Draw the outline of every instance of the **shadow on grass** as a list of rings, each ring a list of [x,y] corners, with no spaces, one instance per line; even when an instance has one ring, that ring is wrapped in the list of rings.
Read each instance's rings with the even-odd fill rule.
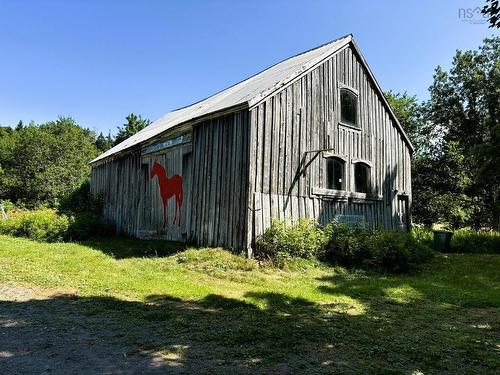
[[[316,279],[326,283],[318,288],[324,293],[335,295],[346,295],[369,304],[380,302],[389,302],[406,303],[420,300],[429,303],[450,304],[465,307],[479,308],[484,307],[500,307],[500,291],[498,287],[500,280],[498,272],[499,258],[489,255],[471,256],[439,255],[424,271],[410,275],[384,275],[376,274],[336,273],[332,275],[320,277]]]
[[[3,373],[73,373],[160,373],[169,372],[202,373],[412,373],[417,370],[444,373],[494,373],[499,363],[496,348],[499,311],[487,315],[445,308],[439,304],[416,301],[404,304],[375,304],[367,299],[368,309],[363,315],[352,315],[337,311],[329,305],[318,305],[301,298],[293,298],[279,293],[249,292],[240,300],[212,294],[198,301],[186,301],[166,295],[151,295],[142,302],[121,300],[110,297],[85,297],[62,295],[40,300],[16,301],[0,301],[0,350]],[[343,288],[348,294],[357,288],[353,285],[353,289]]]
[[[187,246],[185,243],[170,241],[150,240],[142,240],[121,236],[114,237],[96,237],[83,241],[82,244],[84,245],[100,251],[117,259],[151,257],[160,257],[169,256],[177,253],[186,250]]]

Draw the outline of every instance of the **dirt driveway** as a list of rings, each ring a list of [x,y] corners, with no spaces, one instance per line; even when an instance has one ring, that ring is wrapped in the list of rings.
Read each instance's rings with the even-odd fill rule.
[[[0,374],[14,374],[142,374],[204,372],[204,368],[194,361],[190,361],[189,369],[184,366],[182,352],[188,345],[173,345],[167,350],[157,352],[144,350],[138,351],[135,344],[126,339],[126,332],[116,324],[112,316],[88,313],[88,309],[83,309],[78,297],[70,290],[46,290],[12,284],[0,285]],[[140,328],[137,328],[136,337],[140,336]],[[200,364],[206,360],[200,355]]]

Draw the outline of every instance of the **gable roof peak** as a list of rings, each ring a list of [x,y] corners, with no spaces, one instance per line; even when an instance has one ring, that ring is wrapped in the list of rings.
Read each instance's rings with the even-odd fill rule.
[[[250,108],[257,105],[268,97],[286,86],[305,73],[312,69],[350,43],[351,43],[358,52],[351,33],[301,53],[295,55],[279,62],[250,77],[243,80],[215,94],[188,106],[171,111],[142,130],[99,156],[90,162],[93,163],[124,151],[144,143],[154,137],[158,136],[179,125],[199,120],[207,116],[232,108]],[[363,58],[362,62],[367,66]],[[399,124],[396,119],[397,125],[401,128]]]

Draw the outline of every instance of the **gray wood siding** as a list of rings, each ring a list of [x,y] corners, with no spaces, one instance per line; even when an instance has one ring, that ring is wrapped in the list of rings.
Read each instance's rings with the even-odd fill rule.
[[[102,195],[104,202],[103,216],[109,222],[115,225],[118,232],[145,239],[152,238],[169,240],[192,241],[199,245],[220,246],[240,250],[245,248],[245,236],[248,171],[248,109],[192,125],[191,142],[151,154],[141,155],[141,150],[113,160],[97,164],[92,166],[91,187],[93,193]],[[173,223],[175,204],[174,196],[168,200],[168,225],[163,227],[163,206],[157,177],[151,178],[150,174],[155,161],[165,168],[168,179],[177,174],[183,179],[183,203],[181,208],[179,225]],[[158,137],[156,143],[168,136]]]
[[[220,246],[237,250],[245,249],[245,241],[248,171],[248,111],[245,110],[203,122],[195,126],[193,132],[193,182],[191,224],[191,231],[194,239],[199,245]]]
[[[313,217],[324,223],[331,221],[336,214],[353,215],[362,215],[370,225],[376,227],[399,228],[396,194],[408,194],[411,203],[410,150],[396,127],[366,71],[351,48],[347,47],[290,85],[250,110],[251,131],[249,199],[253,210],[249,210],[247,219],[251,224],[247,236],[249,242],[269,225],[271,217],[296,219],[300,217]],[[312,194],[312,188],[326,188],[326,163],[322,153],[298,176],[300,163],[305,151],[328,149],[346,158],[346,182],[348,191],[354,191],[353,160],[362,159],[371,162],[372,183],[374,200],[361,199],[362,194],[348,201],[336,200],[331,197]],[[347,85],[358,91],[359,130],[339,124],[340,112],[339,83]],[[313,152],[306,155],[306,164],[313,156]]]
[[[101,195],[104,203],[103,210],[103,215],[106,220],[116,226],[117,232],[145,239],[152,238],[183,241],[187,239],[190,207],[191,183],[190,155],[191,151],[191,144],[187,144],[164,151],[141,156],[140,150],[129,155],[92,167],[92,192]],[[151,178],[150,174],[156,161],[165,168],[167,177],[178,175],[183,178],[183,203],[178,214],[180,219],[178,223],[173,222],[175,215],[175,196],[168,199],[167,225],[163,226],[164,216],[162,199],[159,184],[156,177]]]
[[[128,156],[92,166],[91,179],[91,191],[93,194],[100,195],[103,200],[103,217],[109,222],[115,225],[118,233],[125,233],[137,236],[139,228],[137,224],[139,208],[141,197],[140,191],[144,191],[144,177],[141,171],[141,159],[140,150],[128,155]]]

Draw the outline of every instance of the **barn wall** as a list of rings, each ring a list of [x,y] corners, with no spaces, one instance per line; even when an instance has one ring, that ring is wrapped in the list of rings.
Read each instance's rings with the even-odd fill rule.
[[[398,216],[398,194],[405,194],[411,203],[410,151],[389,115],[366,71],[351,48],[347,47],[297,81],[250,110],[251,135],[249,199],[253,210],[248,210],[248,241],[261,234],[270,223],[270,217],[288,218],[313,217],[324,223],[331,221],[336,214],[351,215],[362,215],[368,224],[375,227],[398,228],[402,225]],[[306,151],[331,148],[333,153],[342,155],[346,158],[347,190],[353,190],[353,159],[363,159],[372,162],[372,181],[373,193],[368,200],[361,194],[354,194],[347,200],[313,194],[313,188],[326,188],[326,165],[324,153],[320,153],[300,175],[302,168],[301,160]],[[338,86],[339,82],[360,91],[358,100],[360,131],[340,124],[340,102]],[[308,153],[304,161],[309,162],[317,154]]]
[[[140,150],[127,156],[97,165],[92,166],[91,179],[91,193],[98,194],[103,198],[103,215],[106,221],[115,225],[118,233],[123,233],[137,236],[139,228],[137,224],[138,219],[139,207],[141,203],[141,195],[138,190],[144,185],[143,176],[140,169],[141,165],[141,159]]]
[[[149,238],[184,241],[192,241],[200,245],[220,246],[240,250],[245,248],[244,230],[246,219],[248,168],[248,109],[205,121],[194,125],[191,133],[187,136],[189,142],[153,153],[142,155],[141,150],[113,160],[97,164],[92,166],[91,187],[93,193],[102,195],[104,202],[103,216],[109,222],[115,225],[118,232],[145,239]],[[172,195],[167,201],[167,222],[164,226],[163,202],[158,178],[150,175],[156,161],[166,170],[166,175],[169,179],[176,175],[182,178],[183,199],[178,222],[174,222],[176,197]],[[154,144],[170,138],[162,137],[151,141]]]
[[[245,235],[248,173],[248,141],[249,137],[248,116],[248,109],[204,122],[195,126],[193,132],[193,183],[191,224],[193,236],[199,244],[224,247],[241,250],[245,248]]]
[[[92,193],[101,195],[103,199],[103,216],[106,221],[116,226],[116,232],[146,239],[186,240],[188,235],[188,215],[190,202],[191,182],[190,158],[191,150],[191,143],[187,143],[151,154],[142,155],[140,150],[122,157],[92,166],[91,187]],[[183,179],[177,196],[183,198],[182,204],[179,209],[176,217],[176,196],[172,195],[168,200],[164,210],[160,185],[157,176],[150,176],[153,169],[154,163],[159,163],[165,170],[165,174],[169,179],[177,175]]]

